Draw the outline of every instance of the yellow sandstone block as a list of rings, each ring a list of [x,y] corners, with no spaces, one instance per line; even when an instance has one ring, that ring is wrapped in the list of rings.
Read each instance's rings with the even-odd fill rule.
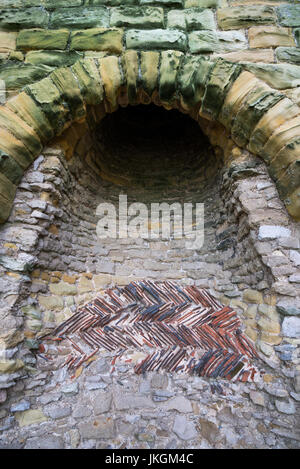
[[[282,125],[276,129],[266,143],[263,149],[263,154],[270,155],[270,159],[272,159],[272,156],[277,154],[285,145],[295,137],[300,137],[300,115],[296,117],[287,121]]]
[[[259,154],[266,143],[270,137],[276,130],[287,121],[300,114],[300,108],[296,105],[288,98],[285,98],[280,101],[274,106],[269,109],[260,120],[254,129],[250,138],[249,144],[248,146],[249,150],[255,154]]]
[[[251,72],[243,71],[240,75],[235,81],[227,94],[219,117],[219,120],[226,128],[230,128],[232,121],[237,113],[244,99],[250,91],[258,85],[259,81]]]
[[[122,79],[121,72],[119,66],[118,57],[110,56],[99,60],[100,72],[105,90],[106,100],[105,100],[108,107],[107,112],[114,112],[118,107],[118,96],[120,88],[122,83]]]

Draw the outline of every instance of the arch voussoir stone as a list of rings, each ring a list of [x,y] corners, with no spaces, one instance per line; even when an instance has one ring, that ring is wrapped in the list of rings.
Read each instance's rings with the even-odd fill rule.
[[[71,66],[58,68],[40,81],[25,87],[23,91],[0,108],[0,223],[4,222],[9,215],[16,187],[22,176],[23,172],[40,153],[44,145],[73,124],[90,118],[88,108],[94,109],[93,117],[95,124],[107,113],[115,112],[119,105],[155,103],[169,109],[175,108],[190,114],[193,118],[214,121],[224,126],[234,142],[264,159],[289,212],[296,220],[300,220],[299,133],[299,122],[300,108],[279,91],[273,89],[239,64],[230,62],[221,58],[187,57],[182,52],[169,50],[160,52],[127,50],[122,56],[106,56],[98,59],[90,58],[81,59]]]

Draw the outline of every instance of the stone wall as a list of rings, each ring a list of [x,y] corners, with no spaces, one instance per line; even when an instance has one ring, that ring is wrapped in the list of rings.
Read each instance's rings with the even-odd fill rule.
[[[300,436],[296,430],[299,393],[298,319],[299,309],[299,232],[296,224],[290,220],[262,161],[245,151],[234,149],[235,157],[227,160],[221,147],[212,147],[197,125],[177,112],[150,109],[146,112],[133,107],[109,115],[94,128],[75,126],[60,137],[56,144],[46,148],[22,179],[9,220],[0,231],[2,243],[2,305],[6,314],[6,330],[15,329],[2,362],[1,390],[2,406],[1,414],[2,444],[6,447],[65,447],[194,448],[286,448],[297,447]],[[264,372],[263,380],[250,384],[237,384],[197,378],[190,379],[174,374],[149,374],[144,378],[135,376],[131,367],[118,364],[112,375],[109,366],[112,355],[102,352],[97,361],[74,379],[58,365],[68,352],[66,347],[59,348],[59,360],[53,364],[34,354],[42,336],[72,315],[77,305],[82,305],[109,285],[122,285],[141,278],[172,279],[183,284],[194,284],[207,289],[224,303],[233,307],[241,317],[245,332],[256,344],[260,359],[259,366]],[[205,205],[205,243],[200,251],[185,250],[185,240],[151,241],[145,239],[97,240],[95,211],[99,201],[118,201],[119,192],[128,194],[128,201],[203,201]],[[70,130],[78,136],[72,154],[68,143]],[[141,130],[141,114],[148,125]],[[57,351],[50,346],[46,353],[56,355]],[[138,169],[143,176],[136,177]]]
[[[242,63],[243,67],[268,83],[271,87],[283,90],[298,103],[300,78],[299,66],[300,60],[299,47],[300,7],[295,2],[265,1],[200,0],[156,1],[130,0],[125,3],[118,1],[90,1],[86,0],[62,1],[30,1],[24,2],[1,0],[0,5],[0,49],[2,60],[0,67],[0,79],[5,81],[9,96],[24,86],[46,76],[57,67],[71,65],[82,57],[102,57],[107,53],[119,55],[126,50],[176,50],[192,55],[221,56],[230,61]]]
[[[300,263],[299,140],[299,5],[294,2],[240,2],[207,0],[115,1],[52,0],[36,1],[3,0],[0,4],[0,218],[0,232],[0,445],[7,447],[77,447],[182,448],[186,447],[287,448],[299,446],[298,415],[299,389],[299,267]],[[195,284],[210,291],[219,301],[236,309],[246,334],[255,343],[263,376],[258,382],[238,384],[164,374],[136,377],[129,366],[117,364],[114,374],[108,371],[112,356],[103,352],[99,360],[72,377],[59,367],[69,348],[60,347],[57,366],[40,355],[41,337],[66,319],[80,306],[108,286],[123,285],[142,277],[156,280],[173,279],[180,284]],[[112,239],[99,242],[96,235],[96,206],[103,201],[118,202],[119,193],[128,194],[128,202],[195,201],[205,204],[205,241],[201,250],[186,250],[184,240]],[[47,351],[50,357],[58,353],[51,345]]]

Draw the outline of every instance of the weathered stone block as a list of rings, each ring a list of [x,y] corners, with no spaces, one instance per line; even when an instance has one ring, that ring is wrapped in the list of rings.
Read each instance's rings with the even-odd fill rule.
[[[295,64],[300,65],[300,51],[298,48],[292,47],[278,47],[276,50],[276,56],[278,61],[286,62]]]
[[[70,33],[67,29],[53,30],[31,29],[20,31],[17,37],[16,43],[17,49],[28,50],[37,49],[39,50],[44,49],[49,50],[62,50],[66,49]]]
[[[73,64],[83,56],[77,52],[73,51],[67,51],[69,52],[61,51],[31,51],[26,54],[25,63],[30,63],[36,65],[41,64],[49,66],[54,68],[55,67],[69,66]]]
[[[268,84],[272,87],[276,89],[284,89],[296,87],[300,85],[300,67],[296,65],[284,64],[254,64],[246,63],[242,65],[249,71]]]
[[[250,303],[259,304],[263,302],[263,300],[262,293],[255,290],[247,289],[243,291],[243,300],[246,302]]]
[[[94,392],[93,395],[93,408],[96,415],[102,414],[107,412],[110,410],[111,406],[112,398],[112,394],[109,392]]]
[[[252,62],[257,63],[255,62],[274,63],[274,52],[270,49],[248,49],[246,50],[226,53],[226,54],[222,53],[214,54],[214,56],[219,56],[230,62],[238,62],[236,63],[245,62]]]
[[[106,417],[98,417],[90,421],[80,423],[78,427],[82,438],[93,439],[110,439],[115,437],[115,427],[113,419],[110,417],[104,418]]]
[[[154,52],[148,51],[150,52],[141,51],[141,56],[140,60],[141,66],[141,81],[143,90],[151,97],[153,92],[157,88],[158,84],[158,79],[159,63],[160,55],[158,52]]]
[[[47,310],[48,309],[52,310],[59,309],[63,308],[64,306],[63,298],[61,297],[52,295],[50,296],[39,295],[38,298],[39,303],[43,308]]]
[[[21,179],[23,174],[23,170],[12,156],[11,156],[0,151],[0,173],[4,174],[13,184],[17,184],[19,183]]]
[[[95,275],[93,279],[94,281],[95,289],[98,290],[108,286],[111,282],[112,278],[112,276],[108,274],[98,274],[100,275]]]
[[[180,65],[180,61],[183,55],[181,52],[171,51],[163,51],[161,55],[160,75],[159,86],[159,95],[161,100],[167,102],[171,100],[176,90],[176,81],[177,75]]]
[[[261,406],[265,406],[265,401],[264,394],[260,392],[255,391],[251,391],[250,394],[250,398],[254,404]]]
[[[216,47],[213,52],[218,53],[223,52],[227,52],[237,50],[246,49],[248,46],[246,37],[244,31],[218,31],[217,34],[218,43]]]
[[[63,405],[63,406],[59,404],[54,404],[50,403],[45,409],[45,412],[50,418],[55,420],[63,418],[69,416],[72,412],[72,407],[70,406]]]
[[[78,293],[80,294],[92,291],[94,289],[93,284],[93,282],[89,279],[83,276],[84,277],[81,277],[79,282],[78,285]],[[76,286],[75,289],[76,291]]]
[[[270,320],[267,318],[262,318],[258,320],[258,327],[262,330],[268,333],[275,334],[279,334],[281,329],[279,323],[275,321],[271,320]]]
[[[192,439],[197,437],[198,434],[194,423],[188,420],[185,416],[177,415],[176,414],[174,421],[173,427],[173,431],[180,439],[185,440],[191,441]]]
[[[89,5],[95,6],[102,5],[116,6],[125,5],[136,5],[141,2],[138,1],[140,0],[87,0]]]
[[[12,63],[8,62],[0,66],[0,79],[5,81],[6,90],[7,89],[15,90],[25,86],[28,84],[33,83],[43,78],[51,72],[53,68],[43,65],[35,65],[19,63],[14,62]]]
[[[266,24],[271,24],[276,22],[276,15],[273,7],[269,6],[259,5],[244,5],[240,6],[231,6],[226,8],[222,8],[217,10],[217,19],[219,26],[223,29],[236,29],[245,28],[253,25]]]
[[[289,213],[296,221],[300,221],[300,192],[299,187],[296,186],[296,189],[288,190],[288,184],[287,186],[285,185],[289,183],[290,173],[288,169],[285,176],[283,179],[283,183],[285,186],[285,190],[281,192],[286,194],[285,204],[287,209]],[[299,163],[297,167],[299,168]],[[276,183],[279,184],[279,182]]]
[[[214,19],[214,15],[212,11],[208,9],[188,9],[184,12],[187,30],[191,31],[196,30],[212,30],[216,29],[215,21]]]
[[[295,139],[299,139],[300,131],[300,116],[295,117],[287,121],[281,126],[275,130],[266,143],[261,151],[261,155],[268,164],[272,160],[273,163],[274,158],[277,158],[277,153],[282,149],[288,144],[291,144],[295,141]],[[297,144],[295,148],[291,145],[289,149],[289,154],[294,152],[290,150],[296,149],[295,156],[297,155],[298,146]]]
[[[135,409],[139,408],[142,409],[151,408],[155,407],[155,403],[152,402],[149,397],[140,394],[128,393],[120,392],[118,391],[114,393],[114,403],[117,410],[122,410]]]
[[[194,7],[203,8],[216,8],[219,6],[220,2],[220,0],[185,0],[184,5],[185,8],[190,8]]]
[[[216,119],[220,112],[227,93],[230,88],[241,72],[241,68],[239,65],[226,62],[221,59],[217,59],[214,67],[212,68],[211,75],[207,84],[201,107],[200,114],[202,116],[211,119]]]
[[[6,177],[3,173],[0,173],[0,194],[9,201],[14,199],[16,191],[16,185],[12,183],[12,181]]]
[[[294,33],[297,45],[300,46],[300,28],[296,28],[295,30],[294,28]],[[281,45],[283,45],[282,43]]]
[[[292,101],[287,98],[281,100],[267,111],[260,120],[254,129],[249,142],[249,150],[255,154],[260,154],[265,144],[274,131],[288,120],[298,115],[300,109]]]
[[[284,26],[300,26],[300,5],[294,5],[282,4],[276,9],[278,15],[279,23]]]
[[[225,127],[229,129],[234,121],[235,117],[247,95],[258,85],[258,80],[252,74],[243,71],[237,78],[228,92],[223,105],[222,110],[219,117],[220,121]]]
[[[24,427],[27,426],[41,423],[47,421],[48,419],[44,414],[42,410],[43,409],[32,409],[22,412],[17,412],[15,417],[18,422],[20,427]]]
[[[290,206],[293,200],[290,196],[296,196],[296,200],[294,201],[295,205],[295,211],[296,209],[295,217],[297,217],[297,221],[300,217],[299,195],[300,189],[299,185],[300,175],[300,159],[298,158],[292,162],[289,166],[286,171],[279,175],[277,181],[277,186],[280,197],[286,199],[290,199],[285,201],[290,214]],[[296,201],[298,196],[298,204]]]
[[[285,316],[300,316],[300,308],[298,308],[292,304],[286,303],[282,301],[280,302],[278,302],[277,307],[278,312]]]
[[[16,43],[17,33],[15,32],[8,32],[0,31],[0,52],[5,52],[13,50],[16,48]]]
[[[72,71],[76,76],[80,86],[82,96],[87,104],[92,105],[97,105],[101,103],[103,99],[103,87],[101,82],[100,77],[99,71],[96,64],[94,60],[86,58],[86,59],[78,61],[72,68],[71,66]]]
[[[271,345],[279,345],[282,341],[282,337],[278,334],[273,334],[262,330],[260,336],[260,340],[265,343]]]
[[[188,35],[189,47],[192,54],[196,53],[213,52],[218,48],[219,44],[217,33],[213,31],[194,31]]]
[[[125,27],[158,28],[164,26],[164,12],[162,8],[152,7],[125,7],[121,8],[112,9],[111,13],[110,22],[110,26],[121,27]]]
[[[76,29],[87,28],[104,28],[109,27],[109,13],[108,9],[104,8],[82,7],[76,8],[68,8],[56,9],[51,15],[50,24],[50,28],[54,29],[63,27],[64,28]]]
[[[36,450],[41,449],[56,449],[56,450],[64,448],[64,444],[63,439],[57,436],[53,435],[42,435],[44,436],[35,437],[31,437],[26,440],[26,443],[24,449],[32,449]]]
[[[166,50],[167,49],[173,49],[182,51],[186,51],[186,37],[184,33],[176,30],[171,30],[155,29],[146,31],[139,30],[131,30],[127,31],[126,36],[126,47],[128,48],[149,50],[154,49]]]
[[[292,31],[290,28],[286,28],[274,26],[255,26],[248,29],[249,44],[251,48],[262,48],[282,46],[295,46],[295,41],[293,37]]]
[[[270,225],[263,225],[259,227],[258,239],[263,240],[275,239],[277,238],[290,236],[291,235],[291,231],[289,229],[282,226]]]
[[[176,410],[177,412],[184,413],[189,413],[193,411],[191,403],[188,399],[183,396],[179,395],[181,396],[176,396],[170,400],[164,405],[164,409],[168,411],[171,410]]]
[[[290,250],[289,255],[290,259],[296,266],[300,266],[300,253],[296,251],[293,249],[294,250]]]
[[[86,115],[86,110],[84,102],[80,92],[80,89],[76,80],[70,69],[64,67],[56,70],[50,74],[51,79],[60,92],[62,101],[67,103],[72,116],[74,120],[79,120]]]
[[[0,363],[0,373],[13,373],[17,371],[23,367],[24,366],[24,362],[22,360],[16,359],[18,360],[1,360]]]
[[[73,295],[77,293],[77,289],[75,285],[72,285],[68,283],[64,282],[60,282],[56,284],[50,284],[50,292],[54,294],[55,295],[63,296],[68,295]]]
[[[177,10],[172,10],[168,12],[167,17],[167,28],[170,29],[186,30],[187,25],[186,24],[186,20],[184,12],[180,10],[175,9]]]
[[[138,78],[139,70],[138,55],[136,51],[127,51],[123,54],[122,61],[123,69],[126,76],[127,97],[129,104],[136,105],[138,100],[137,98]]]
[[[0,153],[8,154],[14,158],[23,170],[27,169],[31,163],[33,159],[33,155],[27,148],[24,143],[17,139],[10,133],[4,129],[0,129]]]
[[[182,101],[188,106],[194,106],[199,103],[205,91],[205,85],[207,81],[213,67],[215,63],[210,61],[204,57],[186,57],[183,62],[180,73],[178,79],[178,86],[180,93],[182,97]]]
[[[272,90],[266,85],[260,82],[256,88],[249,92],[249,93],[246,97],[235,117],[232,128],[232,134],[236,143],[241,146],[246,146],[255,127],[264,114],[270,108],[282,99],[284,98],[284,95],[278,92]]]
[[[170,6],[183,6],[184,2],[184,0],[160,0],[156,2],[159,3],[163,5]],[[140,0],[140,4],[142,5],[146,4],[150,4],[157,3],[152,0]]]
[[[41,0],[2,0],[1,2],[2,8],[9,9],[23,8],[26,7],[26,8],[36,6],[40,6],[42,2]]]
[[[300,336],[300,318],[295,316],[291,316],[289,317],[285,317],[282,324],[282,332],[283,336],[288,337],[295,338],[299,338]]]
[[[122,52],[122,45],[123,31],[120,29],[114,29],[92,28],[87,30],[82,30],[76,31],[71,33],[71,40],[70,47],[71,49],[80,50],[108,51],[112,53],[116,53],[118,54]]]
[[[6,106],[19,116],[22,120],[26,122],[29,126],[33,128],[40,137],[43,142],[49,141],[53,136],[53,131],[51,126],[45,115],[37,105],[33,99],[24,92],[22,92],[15,97],[9,100]]]
[[[34,28],[36,27],[41,28],[46,28],[48,24],[49,18],[49,13],[45,11],[42,7],[38,8],[32,8],[4,10],[0,10],[0,28],[4,30],[12,30],[16,31],[21,29]]]
[[[111,112],[112,111],[116,110],[118,106],[117,102],[118,98],[118,94],[123,80],[121,74],[117,57],[106,57],[99,60],[100,72],[105,91],[106,99],[110,107]]]
[[[44,6],[48,9],[53,9],[63,7],[74,7],[79,6],[82,4],[82,0],[42,0],[38,3],[43,3]],[[30,4],[32,1],[32,0],[28,0]],[[36,1],[38,0],[33,0]]]
[[[0,107],[0,125],[5,128],[15,136],[19,140],[23,142],[24,144],[32,154],[34,156],[38,154],[41,151],[42,147],[41,141],[35,131],[16,114],[6,107]]]

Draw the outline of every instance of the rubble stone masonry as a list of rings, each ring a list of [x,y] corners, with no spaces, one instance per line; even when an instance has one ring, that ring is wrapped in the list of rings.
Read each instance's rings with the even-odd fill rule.
[[[0,448],[269,448],[299,448],[300,363],[299,358],[300,330],[300,5],[298,1],[235,0],[0,0]],[[132,364],[114,362],[114,354],[102,350],[72,376],[63,365],[73,345],[44,345],[42,338],[108,287],[121,286],[144,279],[171,280],[179,285],[194,285],[208,290],[214,297],[237,312],[245,333],[259,354],[255,364],[263,374],[254,382],[237,382],[165,372],[134,374]],[[204,245],[196,250],[186,249],[185,239],[98,239],[96,208],[103,201],[117,206],[120,194],[126,194],[130,202],[205,203]]]

